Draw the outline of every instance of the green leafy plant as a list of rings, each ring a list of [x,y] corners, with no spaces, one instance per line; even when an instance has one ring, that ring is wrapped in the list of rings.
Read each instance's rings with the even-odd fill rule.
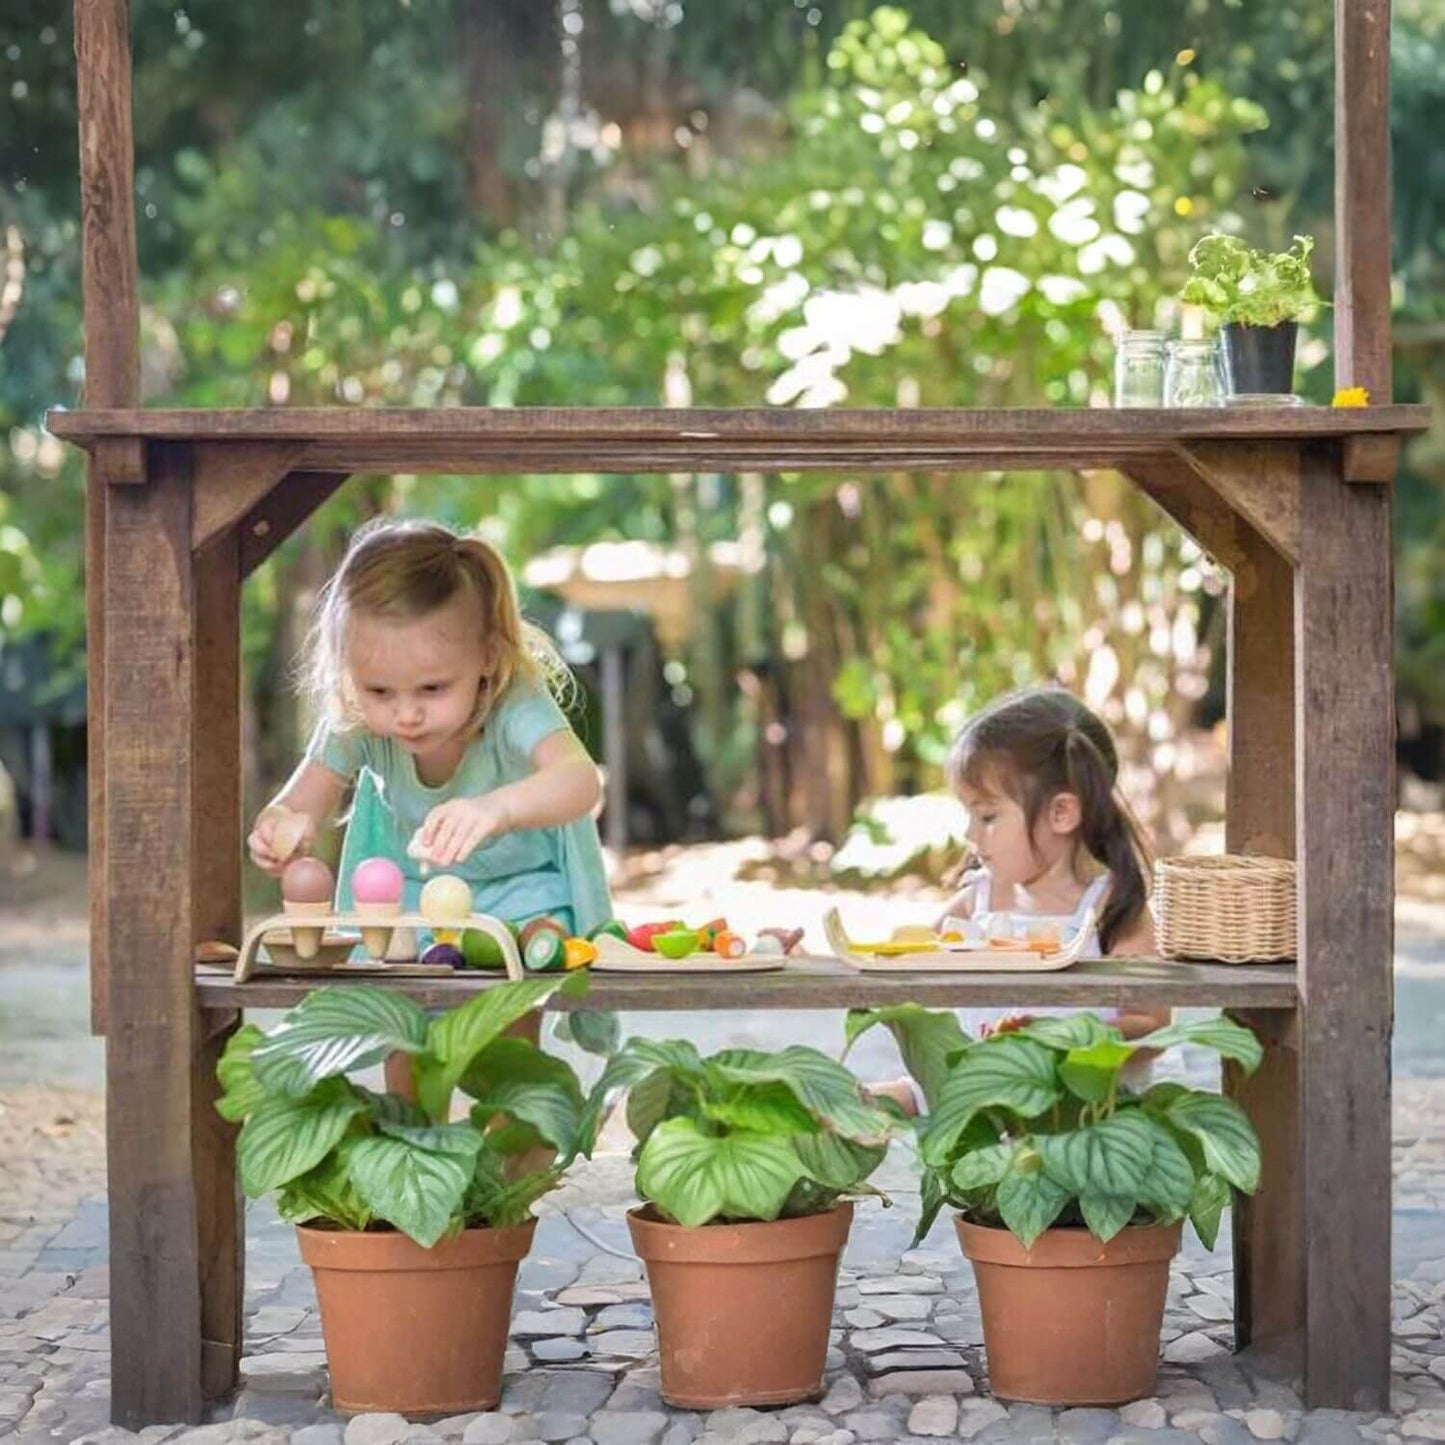
[[[222,1117],[242,1125],[236,1153],[243,1189],[252,1198],[276,1191],[280,1217],[296,1223],[319,1220],[348,1231],[392,1227],[427,1247],[467,1226],[511,1226],[525,1221],[535,1200],[553,1187],[578,1151],[584,1108],[583,1091],[570,1065],[503,1031],[560,989],[576,994],[586,987],[584,976],[576,974],[500,983],[434,1020],[405,996],[373,987],[329,987],[315,990],[267,1032],[248,1024],[232,1037],[216,1069],[224,1093],[215,1106]],[[418,1101],[371,1090],[345,1077],[398,1051],[411,1056]],[[451,1121],[452,1098],[457,1089],[473,1100],[467,1120]],[[549,1164],[537,1169],[534,1162],[546,1148],[556,1152]]]
[[[868,1101],[855,1077],[842,1065],[814,1049],[798,1044],[773,1053],[731,1048],[703,1058],[690,1043],[632,1038],[612,1057],[588,1100],[584,1135],[590,1143],[613,1095],[628,1087],[627,1120],[637,1139],[636,1190],[666,1220],[691,1227],[717,1222],[765,1221],[823,1213],[847,1194],[878,1193],[864,1183],[883,1160],[894,1125],[891,1116]]]
[[[1314,290],[1308,262],[1315,243],[1311,237],[1296,235],[1288,252],[1271,253],[1251,248],[1240,238],[1213,232],[1196,242],[1188,256],[1193,273],[1180,293],[1181,301],[1205,307],[1225,324],[1265,327],[1302,319],[1322,303]]]
[[[1257,1136],[1241,1108],[1227,1097],[1163,1081],[1137,1094],[1120,1083],[1120,1071],[1138,1053],[1184,1044],[1202,1045],[1252,1073],[1261,1059],[1261,1045],[1251,1032],[1223,1018],[1176,1023],[1133,1041],[1092,1014],[1035,1018],[1016,1029],[953,1048],[948,1037],[959,1027],[953,1017],[913,1006],[850,1013],[850,1040],[876,1024],[888,1025],[923,1082],[932,1112],[922,1124],[923,1208],[916,1239],[923,1239],[944,1203],[978,1223],[1005,1226],[1027,1246],[1052,1225],[1083,1225],[1104,1242],[1131,1223],[1169,1223],[1188,1216],[1206,1247],[1212,1247],[1232,1188],[1251,1194],[1258,1185],[1260,1164]]]

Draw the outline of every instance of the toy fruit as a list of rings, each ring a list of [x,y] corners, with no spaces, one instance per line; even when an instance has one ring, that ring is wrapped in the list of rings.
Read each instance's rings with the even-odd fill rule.
[[[443,966],[454,969],[466,967],[466,960],[462,950],[449,943],[433,943],[423,952],[419,961],[426,966]]]
[[[741,936],[727,929],[721,929],[712,937],[712,950],[718,957],[732,959],[741,957],[746,951],[745,941]]]
[[[784,957],[786,951],[781,940],[772,932],[759,934],[752,947],[752,951],[755,955]]]
[[[669,931],[656,933],[652,939],[655,951],[667,959],[679,960],[687,957],[698,951],[700,943],[698,931],[676,928]]]
[[[496,969],[505,967],[505,963],[499,942],[491,933],[480,929],[467,929],[462,933],[461,948],[466,967],[476,969]]]
[[[563,946],[563,968],[569,971],[588,966],[596,960],[598,953],[596,944],[592,940],[573,937],[565,940]]]
[[[685,927],[678,919],[662,922],[637,925],[628,931],[627,940],[633,947],[646,952],[656,952],[652,941],[660,934],[675,931],[682,931]]]
[[[552,917],[540,917],[530,921],[520,930],[519,939],[524,965],[531,971],[556,971],[564,966],[566,930]]]
[[[727,919],[718,917],[702,925],[696,930],[699,935],[699,948],[704,951],[713,949],[715,936],[728,930]]]
[[[760,931],[760,938],[767,937],[775,937],[781,946],[781,950],[785,955],[792,953],[801,943],[804,933],[803,928],[767,928]]]
[[[624,941],[628,941],[628,928],[617,919],[609,919],[592,929],[586,937],[594,941],[603,936],[610,936]]]

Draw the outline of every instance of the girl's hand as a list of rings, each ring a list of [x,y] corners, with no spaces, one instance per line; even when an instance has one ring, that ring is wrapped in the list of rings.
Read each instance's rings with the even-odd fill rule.
[[[432,809],[408,847],[408,854],[434,867],[447,867],[462,861],[482,844],[511,830],[514,824],[507,805],[492,794],[454,799]]]
[[[270,805],[260,813],[247,840],[247,845],[252,862],[263,871],[273,876],[279,876],[292,857],[308,852],[315,838],[316,824],[308,815],[279,805]]]

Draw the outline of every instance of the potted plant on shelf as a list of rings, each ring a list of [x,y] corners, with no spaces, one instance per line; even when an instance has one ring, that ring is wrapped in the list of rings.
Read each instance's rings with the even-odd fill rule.
[[[1211,1248],[1232,1189],[1253,1193],[1260,1169],[1257,1137],[1239,1105],[1218,1094],[1163,1081],[1136,1093],[1120,1083],[1120,1071],[1136,1053],[1185,1044],[1204,1046],[1252,1073],[1262,1050],[1253,1033],[1223,1018],[1173,1024],[1132,1042],[1091,1014],[1040,1018],[945,1053],[940,1015],[911,1006],[909,1010],[858,1011],[849,1018],[851,1036],[884,1022],[913,1054],[938,1062],[930,1114],[922,1123],[923,1209],[916,1239],[922,1238],[945,1203],[955,1208],[958,1237],[977,1278],[991,1388],[999,1398],[1054,1405],[1116,1405],[1153,1392],[1169,1269],[1186,1217]]]
[[[1195,243],[1188,256],[1192,274],[1179,296],[1184,302],[1202,306],[1221,321],[1227,387],[1231,394],[1291,394],[1298,323],[1321,304],[1312,284],[1308,262],[1315,242],[1309,236],[1295,236],[1289,251],[1274,253],[1253,249],[1237,237],[1212,232]]]
[[[589,1139],[616,1089],[628,1086],[627,1120],[636,1138],[636,1190],[644,1203],[627,1216],[634,1245],[647,1270],[658,1331],[662,1395],[672,1404],[688,1408],[790,1403],[818,1397],[822,1390],[838,1264],[852,1218],[851,1194],[878,1193],[864,1182],[883,1160],[894,1125],[891,1116],[868,1101],[851,1072],[813,1048],[795,1045],[774,1053],[732,1048],[704,1058],[687,1042],[632,1038],[612,1057],[588,1102]]]
[[[315,1275],[334,1403],[340,1410],[442,1415],[490,1408],[498,1402],[516,1272],[536,1228],[530,1208],[575,1157],[585,1098],[571,1066],[505,1031],[559,989],[578,993],[586,981],[574,974],[499,983],[435,1020],[402,994],[373,987],[323,987],[309,994],[269,1031],[247,1024],[232,1037],[216,1069],[224,1091],[216,1106],[224,1118],[241,1124],[236,1154],[243,1188],[251,1198],[274,1193],[280,1217],[296,1224],[303,1258]],[[396,1052],[411,1058],[416,1099],[376,1092],[346,1077]],[[467,1119],[450,1118],[456,1089],[472,1100]]]

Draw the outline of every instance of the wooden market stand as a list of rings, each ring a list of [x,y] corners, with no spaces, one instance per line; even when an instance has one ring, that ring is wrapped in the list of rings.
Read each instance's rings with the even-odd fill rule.
[[[140,410],[128,0],[75,0],[85,278],[87,409],[51,414],[50,430],[90,452],[87,522],[91,768],[92,970],[96,1029],[107,1032],[112,1418],[123,1426],[197,1420],[205,1400],[235,1388],[242,1337],[244,1227],[235,1171],[233,1130],[213,1113],[215,1061],[245,1007],[291,1004],[310,984],[276,979],[237,985],[194,970],[197,940],[241,940],[240,603],[242,581],[352,473],[398,470],[474,473],[836,469],[864,471],[1119,467],[1230,572],[1228,848],[1299,859],[1299,966],[1239,967],[1106,961],[1055,975],[863,976],[820,962],[749,982],[597,977],[590,1003],[635,1009],[840,1007],[912,998],[936,1005],[1221,1005],[1261,1033],[1267,1061],[1252,1081],[1230,1083],[1260,1130],[1266,1164],[1261,1194],[1235,1211],[1238,1343],[1298,1345],[1308,1404],[1380,1409],[1388,1402],[1390,1322],[1393,741],[1391,486],[1402,436],[1426,427],[1424,408],[1389,405],[1388,0],[1336,0],[1337,384],[1368,386],[1378,404],[1362,410],[1040,411]],[[398,984],[429,1006],[455,1003],[488,981],[464,977]]]

